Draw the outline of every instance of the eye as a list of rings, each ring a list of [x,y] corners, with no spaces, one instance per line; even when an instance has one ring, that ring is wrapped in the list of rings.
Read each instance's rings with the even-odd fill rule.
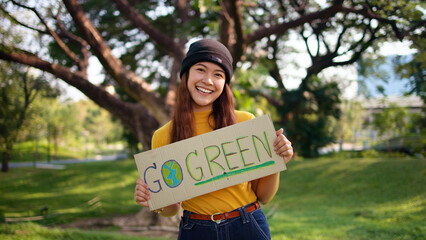
[[[200,67],[195,69],[198,71],[203,72],[205,71],[204,68]]]
[[[220,73],[216,73],[215,75],[216,77],[221,79],[224,78],[225,78],[224,74]]]

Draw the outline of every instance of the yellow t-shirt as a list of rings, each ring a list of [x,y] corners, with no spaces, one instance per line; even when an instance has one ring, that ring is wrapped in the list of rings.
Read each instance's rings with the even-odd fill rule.
[[[182,202],[182,207],[186,210],[200,214],[210,215],[216,213],[223,213],[228,212],[256,201],[257,197],[252,188],[251,182],[246,182],[216,191],[193,198]],[[208,122],[208,118],[211,112],[212,111],[206,111],[202,112],[194,112],[195,136],[213,131]],[[168,122],[154,133],[152,140],[152,149],[166,145],[170,143],[170,135],[172,124]],[[254,115],[250,113],[241,111],[235,111],[238,123],[248,120],[253,119]]]

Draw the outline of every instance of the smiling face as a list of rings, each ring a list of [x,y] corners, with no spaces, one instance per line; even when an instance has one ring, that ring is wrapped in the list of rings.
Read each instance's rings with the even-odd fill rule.
[[[225,80],[226,76],[224,71],[219,65],[209,62],[198,62],[192,66],[189,70],[187,85],[189,91],[192,99],[192,103],[193,111],[196,112],[211,110],[214,102],[221,94],[224,88]]]

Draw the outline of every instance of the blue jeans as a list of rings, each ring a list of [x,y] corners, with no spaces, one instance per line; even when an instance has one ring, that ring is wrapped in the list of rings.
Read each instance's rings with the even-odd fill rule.
[[[184,216],[182,217],[179,228],[179,235],[178,240],[199,240],[197,239],[206,240],[267,240],[271,239],[269,227],[267,220],[261,208],[248,213],[244,207],[233,210],[235,211],[240,211],[240,216],[217,223],[213,222],[214,221],[189,219],[190,214],[191,212],[185,210]]]

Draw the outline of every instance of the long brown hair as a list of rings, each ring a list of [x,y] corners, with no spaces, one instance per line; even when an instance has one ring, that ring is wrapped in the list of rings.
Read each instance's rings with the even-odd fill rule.
[[[172,120],[171,141],[173,143],[194,136],[194,115],[192,107],[192,100],[187,85],[187,80],[189,76],[189,71],[188,71],[182,75],[181,82],[178,88],[177,99],[175,106]],[[214,130],[235,124],[237,121],[234,110],[233,98],[233,94],[228,84],[226,82],[224,88],[219,98],[214,101],[212,112],[209,117],[213,117],[215,126],[211,126]]]

